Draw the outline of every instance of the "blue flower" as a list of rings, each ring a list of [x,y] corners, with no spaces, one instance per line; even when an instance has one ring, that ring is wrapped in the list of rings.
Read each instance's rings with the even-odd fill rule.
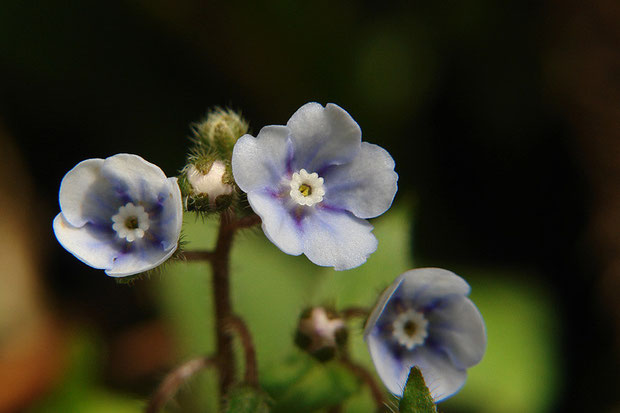
[[[389,208],[397,190],[397,175],[394,171],[394,161],[387,151],[376,145],[361,142],[361,128],[344,109],[330,103],[324,107],[317,103],[308,103],[296,111],[285,126],[269,126],[262,128],[257,137],[245,135],[238,140],[233,150],[232,163],[233,175],[239,187],[248,194],[248,200],[252,208],[262,219],[262,227],[267,237],[285,253],[293,255],[305,254],[314,264],[333,267],[338,271],[360,266],[377,247],[377,240],[371,232],[373,228],[365,219],[378,216]]]
[[[109,276],[120,277],[144,272],[161,264],[169,258],[177,248],[182,222],[183,211],[181,194],[176,178],[167,178],[161,169],[136,155],[118,154],[105,159],[89,159],[81,162],[66,174],[61,182],[59,197],[61,212],[54,220],[53,229],[60,244],[80,260],[92,267],[104,270]]]
[[[383,293],[368,319],[364,334],[374,365],[380,377],[390,392],[401,397],[411,366],[419,367],[433,398],[437,402],[452,396],[463,386],[466,379],[466,369],[480,362],[486,349],[486,334],[483,320],[476,306],[466,297],[470,291],[469,285],[460,277],[449,271],[437,268],[424,268],[405,272]]]

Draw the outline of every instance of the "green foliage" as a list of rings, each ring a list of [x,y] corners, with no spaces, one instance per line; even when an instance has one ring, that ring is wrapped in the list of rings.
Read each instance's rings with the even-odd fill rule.
[[[399,413],[438,413],[428,388],[418,367],[413,367],[410,371],[404,392],[399,404]]]
[[[275,400],[274,413],[300,412],[312,412],[322,408],[340,404],[354,393],[359,390],[360,384],[357,378],[347,369],[336,361],[325,363],[319,362],[304,353],[296,353],[278,366],[274,366],[263,374],[262,384]]]
[[[230,394],[227,397],[226,405],[223,413],[269,413],[270,411],[269,407],[270,401],[268,397],[260,391],[250,387],[240,387],[232,390]]]

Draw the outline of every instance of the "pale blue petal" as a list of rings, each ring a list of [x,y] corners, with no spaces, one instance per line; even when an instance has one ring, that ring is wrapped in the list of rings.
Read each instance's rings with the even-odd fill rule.
[[[105,271],[107,275],[114,277],[122,277],[141,273],[154,268],[162,264],[171,257],[177,248],[177,244],[167,250],[157,247],[148,246],[141,242],[136,241],[136,244],[130,252],[119,254],[108,269]]]
[[[148,232],[161,241],[161,245],[166,251],[178,243],[179,238],[183,222],[183,208],[181,192],[177,182],[177,178],[168,178],[166,182],[166,186],[163,191],[159,193],[157,203],[152,206],[152,210],[149,210],[151,219],[151,226]]]
[[[324,176],[326,188],[325,203],[334,205],[349,211],[359,218],[372,218],[384,213],[390,206],[396,193],[398,176],[394,170],[395,164],[393,159],[387,151],[376,145],[363,142],[357,155],[351,162],[330,168]]]
[[[449,295],[460,295],[464,296],[469,294],[470,288],[466,281],[457,275],[447,270],[438,268],[422,268],[408,271],[402,274],[395,282],[400,284],[398,289],[394,294],[406,301],[413,303],[414,307],[420,310],[425,306],[432,305],[434,300],[443,298]]]
[[[136,155],[123,153],[106,158],[102,166],[101,171],[102,175],[107,178],[114,187],[116,191],[116,195],[121,199],[123,204],[129,202],[154,202],[157,198],[158,194],[165,185],[167,178],[163,171],[157,166]]]
[[[323,266],[333,266],[335,270],[344,270],[356,267],[364,263],[367,259],[377,248],[377,241],[372,232],[373,226],[364,220],[359,219],[348,213],[341,211],[336,211],[327,209],[315,208],[314,213],[308,215],[303,221],[303,250],[305,254],[313,263]]]
[[[53,222],[53,228],[56,238],[63,247],[81,261],[90,266],[99,269],[109,268],[119,251],[113,240],[113,235],[99,232],[92,228],[87,224],[81,227],[75,227],[68,222],[61,213],[56,216]]]
[[[391,349],[386,344],[385,340],[381,337],[374,334],[364,336],[370,353],[370,355],[376,370],[380,378],[388,390],[393,394],[399,397],[402,397],[403,392],[411,366],[412,365],[403,362],[395,358]]]
[[[302,237],[300,225],[296,222],[289,210],[285,208],[282,200],[276,195],[267,191],[254,191],[248,194],[248,200],[254,212],[261,217],[263,230],[268,239],[284,252],[291,255],[300,255],[303,251]]]
[[[361,141],[361,128],[345,110],[334,104],[327,104],[325,108],[317,102],[306,104],[297,110],[288,121],[287,125],[290,129],[293,142],[295,157],[295,162],[298,168],[304,168],[309,172],[320,172],[325,166],[341,164],[349,161],[354,158],[359,150]]]
[[[101,171],[104,161],[103,159],[89,159],[79,163],[64,176],[61,183],[59,194],[59,201],[61,210],[65,219],[73,226],[80,227],[88,222],[109,214],[116,208],[118,208],[114,201],[109,199],[111,192],[109,183],[101,175]]]
[[[238,140],[234,146],[232,158],[232,169],[234,178],[238,186],[246,193],[267,187],[274,188],[287,173],[288,165],[292,156],[292,149],[287,142],[290,131],[286,126],[268,126],[261,129],[256,138],[246,134]]]
[[[464,368],[472,366],[480,362],[486,349],[486,334],[483,319],[476,306],[466,297],[458,296],[451,299],[447,299],[425,315],[429,323],[429,338],[446,352],[452,361],[457,367]]]
[[[461,389],[465,382],[467,377],[467,373],[465,369],[459,368],[452,364],[448,356],[426,346],[422,346],[415,349],[410,355],[409,360],[402,360],[410,366],[414,365],[418,366],[435,402],[439,402],[453,395]]]
[[[401,275],[395,282],[394,282],[384,290],[377,302],[373,308],[366,322],[364,330],[364,337],[368,336],[374,328],[378,320],[383,313],[390,299],[399,286],[403,279]]]

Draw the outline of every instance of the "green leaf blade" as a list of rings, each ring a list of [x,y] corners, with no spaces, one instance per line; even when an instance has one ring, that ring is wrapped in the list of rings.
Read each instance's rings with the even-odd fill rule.
[[[411,368],[405,389],[404,388],[403,396],[399,404],[399,413],[437,413],[436,407],[434,403],[429,390],[418,367],[415,366]]]

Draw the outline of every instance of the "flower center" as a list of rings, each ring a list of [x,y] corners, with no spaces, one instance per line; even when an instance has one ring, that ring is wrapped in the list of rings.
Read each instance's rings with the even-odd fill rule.
[[[311,206],[322,201],[325,194],[325,190],[323,186],[324,180],[323,178],[318,176],[316,172],[310,174],[304,169],[302,169],[298,172],[293,173],[289,184],[290,186],[290,196],[297,204],[302,205]]]
[[[125,205],[120,207],[117,213],[111,218],[114,223],[112,227],[120,238],[125,238],[127,242],[132,242],[145,236],[145,231],[149,229],[150,225],[149,217],[143,206],[136,206],[130,202]]]
[[[423,344],[428,334],[427,330],[428,322],[424,317],[422,313],[410,309],[401,313],[400,312],[392,324],[392,334],[394,339],[401,345],[411,350],[418,345]]]
[[[312,188],[309,186],[305,184],[301,184],[298,189],[301,194],[306,197],[312,194]]]

